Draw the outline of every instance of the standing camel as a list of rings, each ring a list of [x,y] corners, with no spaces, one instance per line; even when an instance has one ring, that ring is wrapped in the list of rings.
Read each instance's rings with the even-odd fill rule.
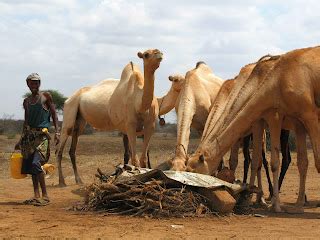
[[[68,136],[72,134],[72,142],[69,152],[75,176],[76,183],[82,183],[82,182],[77,170],[75,153],[79,135],[87,123],[97,129],[108,131],[113,130],[118,130],[127,135],[129,142],[131,153],[131,160],[133,165],[138,166],[145,167],[150,138],[154,131],[159,109],[157,100],[154,95],[154,90],[155,72],[158,68],[162,59],[162,53],[156,49],[151,49],[143,53],[139,52],[138,57],[143,59],[144,71],[143,75],[137,66],[131,62],[126,65],[121,75],[120,81],[112,80],[105,80],[91,87],[86,87],[79,90],[75,93],[65,102],[64,109],[64,118],[61,131],[61,140],[57,155],[57,159],[59,175],[59,186],[65,186],[61,163],[63,151]],[[144,135],[142,154],[138,162],[136,155],[136,137],[139,133]]]
[[[161,98],[157,98],[157,100],[159,108],[159,118],[160,124],[162,123],[160,122],[165,120],[161,120],[160,116],[165,114],[172,110],[183,86],[185,81],[183,76],[176,74],[177,75],[173,75],[169,76],[169,81],[173,82],[172,83],[171,87],[167,94]],[[130,157],[129,141],[127,135],[123,133],[123,142],[125,150],[124,157],[124,164],[128,164]],[[151,168],[150,163],[148,157],[148,167]],[[165,122],[164,122],[161,124],[165,124]]]

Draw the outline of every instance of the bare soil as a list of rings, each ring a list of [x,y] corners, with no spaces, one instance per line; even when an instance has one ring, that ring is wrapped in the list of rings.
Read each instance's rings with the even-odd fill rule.
[[[51,203],[47,206],[41,207],[22,205],[23,201],[31,197],[33,193],[31,177],[19,180],[10,178],[9,165],[9,157],[17,138],[9,139],[5,136],[0,136],[0,238],[32,239],[36,238],[53,239],[75,238],[86,239],[211,239],[223,239],[228,238],[239,239],[256,238],[273,239],[284,238],[288,239],[297,238],[319,238],[320,232],[319,224],[320,210],[316,205],[320,202],[319,174],[315,171],[313,157],[309,149],[309,166],[306,191],[308,196],[309,204],[305,206],[303,214],[290,214],[286,213],[276,214],[267,210],[255,209],[254,214],[246,215],[207,216],[203,217],[155,219],[101,214],[89,212],[77,212],[69,209],[83,200],[79,193],[82,187],[75,184],[71,166],[66,149],[63,165],[66,182],[68,186],[64,188],[57,187],[58,179],[56,175],[46,180]],[[79,171],[85,184],[89,184],[96,180],[94,175],[98,167],[107,172],[112,172],[116,164],[121,163],[123,153],[121,137],[109,137],[102,133],[89,136],[81,136],[77,153]],[[280,196],[283,206],[290,206],[296,201],[298,189],[299,177],[296,162],[296,154],[293,152],[293,161],[286,176]],[[153,166],[173,156],[175,142],[175,138],[162,136],[153,137],[150,154]],[[242,180],[242,153],[240,152],[238,178]],[[191,141],[190,151],[195,148],[199,140],[195,139]],[[51,163],[54,163],[54,153],[52,149]],[[263,188],[267,190],[266,180]]]

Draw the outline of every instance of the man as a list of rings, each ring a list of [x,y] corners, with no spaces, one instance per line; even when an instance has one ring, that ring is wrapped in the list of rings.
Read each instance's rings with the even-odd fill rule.
[[[46,92],[40,92],[39,89],[41,81],[39,74],[35,73],[31,73],[26,80],[28,86],[31,92],[30,96],[24,99],[23,106],[25,110],[23,130],[21,138],[15,148],[21,150],[23,158],[21,174],[32,174],[32,179],[34,191],[34,197],[23,202],[26,204],[31,204],[40,206],[49,204],[49,199],[46,188],[44,173],[42,167],[42,165],[49,161],[50,153],[50,136],[47,129],[50,127],[50,117],[52,117],[54,128],[55,126],[55,143],[59,144],[59,135],[57,123],[58,123],[55,107],[50,93]],[[42,191],[42,197],[41,199],[39,188],[39,183]]]

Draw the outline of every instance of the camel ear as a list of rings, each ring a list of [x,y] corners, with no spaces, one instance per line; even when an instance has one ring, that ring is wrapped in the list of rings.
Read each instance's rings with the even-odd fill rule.
[[[173,81],[173,77],[171,76],[170,76],[167,78],[171,81]]]
[[[204,163],[204,159],[205,160],[203,155],[201,154],[199,157],[199,161],[200,163]]]
[[[143,53],[139,52],[137,53],[139,54],[137,54],[139,58],[143,58]]]

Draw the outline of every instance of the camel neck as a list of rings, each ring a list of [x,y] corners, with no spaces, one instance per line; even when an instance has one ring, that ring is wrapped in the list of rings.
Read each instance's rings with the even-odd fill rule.
[[[144,85],[143,89],[142,102],[141,106],[140,111],[143,112],[149,109],[151,106],[154,96],[154,83],[155,79],[154,75],[154,71],[147,71],[145,68],[144,70]]]
[[[163,115],[167,113],[173,109],[175,107],[176,101],[178,97],[180,92],[178,91],[176,91],[171,87],[168,93],[164,96],[160,98],[157,98],[159,109],[159,115]]]

